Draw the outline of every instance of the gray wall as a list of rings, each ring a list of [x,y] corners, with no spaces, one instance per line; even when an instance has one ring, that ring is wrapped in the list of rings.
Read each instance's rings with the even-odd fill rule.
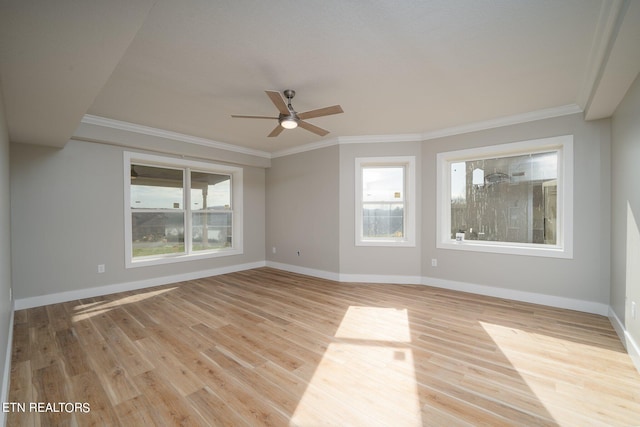
[[[266,175],[267,189],[266,226],[266,253],[268,261],[276,262],[335,273],[339,272],[339,255],[338,251],[339,229],[338,202],[339,184],[339,154],[338,145],[316,150],[273,159]],[[271,250],[276,247],[276,254]]]
[[[25,298],[102,286],[142,281],[264,260],[265,177],[263,168],[244,166],[244,255],[232,256],[154,266],[126,269],[124,255],[123,147],[71,140],[61,149],[23,144],[13,144],[11,154],[11,191],[13,278],[15,298]],[[106,273],[97,274],[97,264],[106,264]]]
[[[10,243],[11,239],[10,214],[10,148],[8,132],[4,111],[4,105],[1,91],[0,94],[0,373],[0,402],[8,401],[3,394],[2,384],[9,380],[2,375],[10,375],[9,370],[5,371],[6,358],[8,347],[9,330],[12,313],[12,303],[9,298],[11,286],[11,252]],[[0,425],[3,425],[4,415],[0,413]]]
[[[608,120],[586,122],[578,114],[431,140],[423,143],[422,159],[423,175],[423,194],[422,275],[427,277],[456,281],[607,304],[609,300],[609,228],[610,124]],[[561,259],[436,249],[436,154],[442,152],[541,138],[567,134],[574,134],[574,259]],[[438,267],[431,267],[431,258],[438,258]]]
[[[610,120],[586,122],[577,114],[431,140],[422,142],[346,144],[275,159],[267,173],[267,256],[269,260],[338,273],[348,280],[348,275],[408,276],[445,281],[466,283],[603,304],[609,304],[610,274],[610,187],[611,161]],[[574,259],[564,259],[436,249],[436,154],[441,152],[562,135],[574,134]],[[416,155],[417,159],[417,193],[421,203],[417,209],[418,227],[417,247],[413,248],[356,247],[354,243],[355,157],[363,157]],[[294,253],[299,247],[304,255],[298,258]],[[438,259],[438,267],[431,267],[432,258]],[[278,254],[271,254],[271,246],[277,246]],[[318,229],[324,229],[327,235],[319,235]],[[339,186],[339,198],[334,192]]]
[[[421,247],[420,240],[421,226],[420,222],[422,201],[421,196],[422,168],[420,154],[421,146],[419,142],[396,142],[390,143],[352,144],[340,146],[340,265],[340,273],[345,274],[369,275],[410,276],[421,276],[420,260],[421,254]],[[416,247],[389,247],[355,246],[355,159],[359,157],[384,157],[387,156],[415,156],[416,160]]]
[[[611,291],[611,306],[614,311],[636,343],[640,343],[640,171],[640,77],[638,77],[617,109],[612,119],[612,180],[611,185],[612,202]],[[638,310],[636,320],[630,317],[630,302],[635,300]]]

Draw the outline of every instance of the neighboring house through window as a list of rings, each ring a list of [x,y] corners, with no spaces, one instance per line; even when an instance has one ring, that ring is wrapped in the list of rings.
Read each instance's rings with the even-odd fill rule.
[[[242,168],[169,158],[152,155],[125,152],[125,230],[127,267],[164,263],[242,253]]]
[[[438,236],[437,244],[439,248],[567,258],[573,257],[572,245],[573,187],[573,136],[561,136],[557,137],[442,153],[438,153]]]

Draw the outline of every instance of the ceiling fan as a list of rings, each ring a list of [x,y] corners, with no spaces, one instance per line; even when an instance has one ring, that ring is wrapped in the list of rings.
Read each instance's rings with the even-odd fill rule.
[[[342,113],[344,113],[340,105],[336,105],[300,113],[296,112],[291,105],[291,100],[294,98],[296,91],[288,89],[282,92],[282,94],[278,91],[265,91],[270,99],[279,111],[279,117],[238,115],[233,115],[230,117],[237,118],[270,119],[276,119],[279,123],[267,137],[276,137],[285,129],[293,129],[299,126],[304,129],[321,136],[328,135],[328,131],[305,121],[307,119]]]

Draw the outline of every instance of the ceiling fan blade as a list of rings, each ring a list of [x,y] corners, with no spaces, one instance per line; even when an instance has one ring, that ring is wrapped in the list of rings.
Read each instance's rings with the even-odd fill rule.
[[[288,115],[290,114],[289,110],[287,106],[281,93],[277,91],[265,91],[273,103],[281,114]]]
[[[279,123],[268,136],[269,137],[275,137],[279,135],[284,129]]]
[[[299,127],[300,127],[320,136],[324,136],[328,134],[330,132],[317,126],[311,124],[302,120],[299,120],[298,123]]]
[[[324,116],[343,113],[344,112],[340,105],[335,105],[333,106],[318,109],[296,114],[302,120]]]
[[[262,119],[278,119],[278,117],[262,116],[241,115],[231,115],[232,118],[243,118]]]

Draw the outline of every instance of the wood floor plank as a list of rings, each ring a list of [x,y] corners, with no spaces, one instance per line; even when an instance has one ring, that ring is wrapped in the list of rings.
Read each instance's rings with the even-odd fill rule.
[[[132,380],[132,375],[127,372],[121,362],[113,352],[110,343],[104,342],[94,345],[89,353],[89,359],[92,367],[100,379],[107,394],[114,405],[132,398],[140,394]]]
[[[225,370],[215,364],[207,363],[197,365],[196,369],[200,376],[205,379],[210,389],[212,390],[231,408],[249,424],[253,426],[273,426],[286,425],[286,418],[266,403],[262,396],[253,392],[250,388],[246,387],[239,377],[236,377],[236,372],[247,368],[241,367],[236,370]]]
[[[33,369],[38,369],[46,367],[57,362],[60,355],[60,350],[54,334],[53,328],[48,324],[37,323],[37,326],[29,328],[29,338],[30,360]]]
[[[154,420],[155,425],[196,426],[200,426],[207,425],[206,421],[200,418],[198,413],[190,409],[186,400],[169,384],[153,371],[149,371],[134,378],[137,387],[141,390],[151,406],[150,412]]]
[[[65,372],[70,376],[74,376],[83,373],[88,372],[91,368],[89,361],[78,339],[75,335],[72,329],[62,329],[55,332],[55,337],[60,349],[61,359],[64,364]]]
[[[32,377],[34,386],[34,401],[56,406],[60,402],[70,402],[69,395],[69,389],[70,385],[68,380],[65,376],[64,371],[60,362],[56,362],[36,370]],[[42,425],[71,425],[73,413],[54,409],[46,412],[47,417],[40,417]]]
[[[128,400],[120,403],[113,408],[122,426],[150,426],[155,424],[154,416],[152,414],[153,407],[152,406],[144,395],[140,395]]]
[[[100,379],[96,373],[92,371],[89,371],[73,376],[69,379],[70,389],[69,396],[82,396],[82,400],[74,403],[88,404],[88,411],[84,412],[82,410],[75,413],[76,421],[83,425],[92,426],[118,425],[119,421],[113,407],[101,383]]]
[[[168,382],[184,396],[188,395],[206,386],[198,377],[197,375],[190,370],[179,360],[169,352],[164,350],[161,345],[154,341],[152,337],[148,337],[135,342],[147,359],[152,360],[155,367],[154,372]]]
[[[14,323],[12,354],[12,363],[22,362],[28,360],[31,356],[30,346],[29,327],[28,323],[24,323]],[[26,313],[26,309],[21,312]]]
[[[139,322],[125,310],[121,306],[109,311],[108,314],[109,318],[119,327],[122,332],[124,332],[131,341],[135,341],[147,337],[148,335],[143,325]]]
[[[71,321],[65,308],[62,304],[54,304],[45,307],[48,315],[49,323],[54,331],[69,329],[71,326]]]
[[[35,391],[32,382],[32,373],[29,361],[17,361],[13,360],[11,368],[11,376],[10,380],[11,387],[10,402],[25,404],[25,411],[10,411],[7,415],[7,426],[32,426],[36,425],[37,414],[26,410],[30,402],[36,402]]]
[[[471,425],[512,426],[611,426],[640,425],[640,376],[606,317],[424,286],[334,282],[268,268],[258,269],[19,311],[14,316],[10,402],[88,402],[92,412],[9,412],[9,426],[80,425],[135,425],[286,426],[346,425],[361,426]]]
[[[215,394],[209,387],[198,390],[187,397],[188,401],[193,405],[193,409],[199,413],[200,417],[208,421],[213,426],[236,427],[251,427],[250,423],[234,411],[227,403],[227,402]]]

